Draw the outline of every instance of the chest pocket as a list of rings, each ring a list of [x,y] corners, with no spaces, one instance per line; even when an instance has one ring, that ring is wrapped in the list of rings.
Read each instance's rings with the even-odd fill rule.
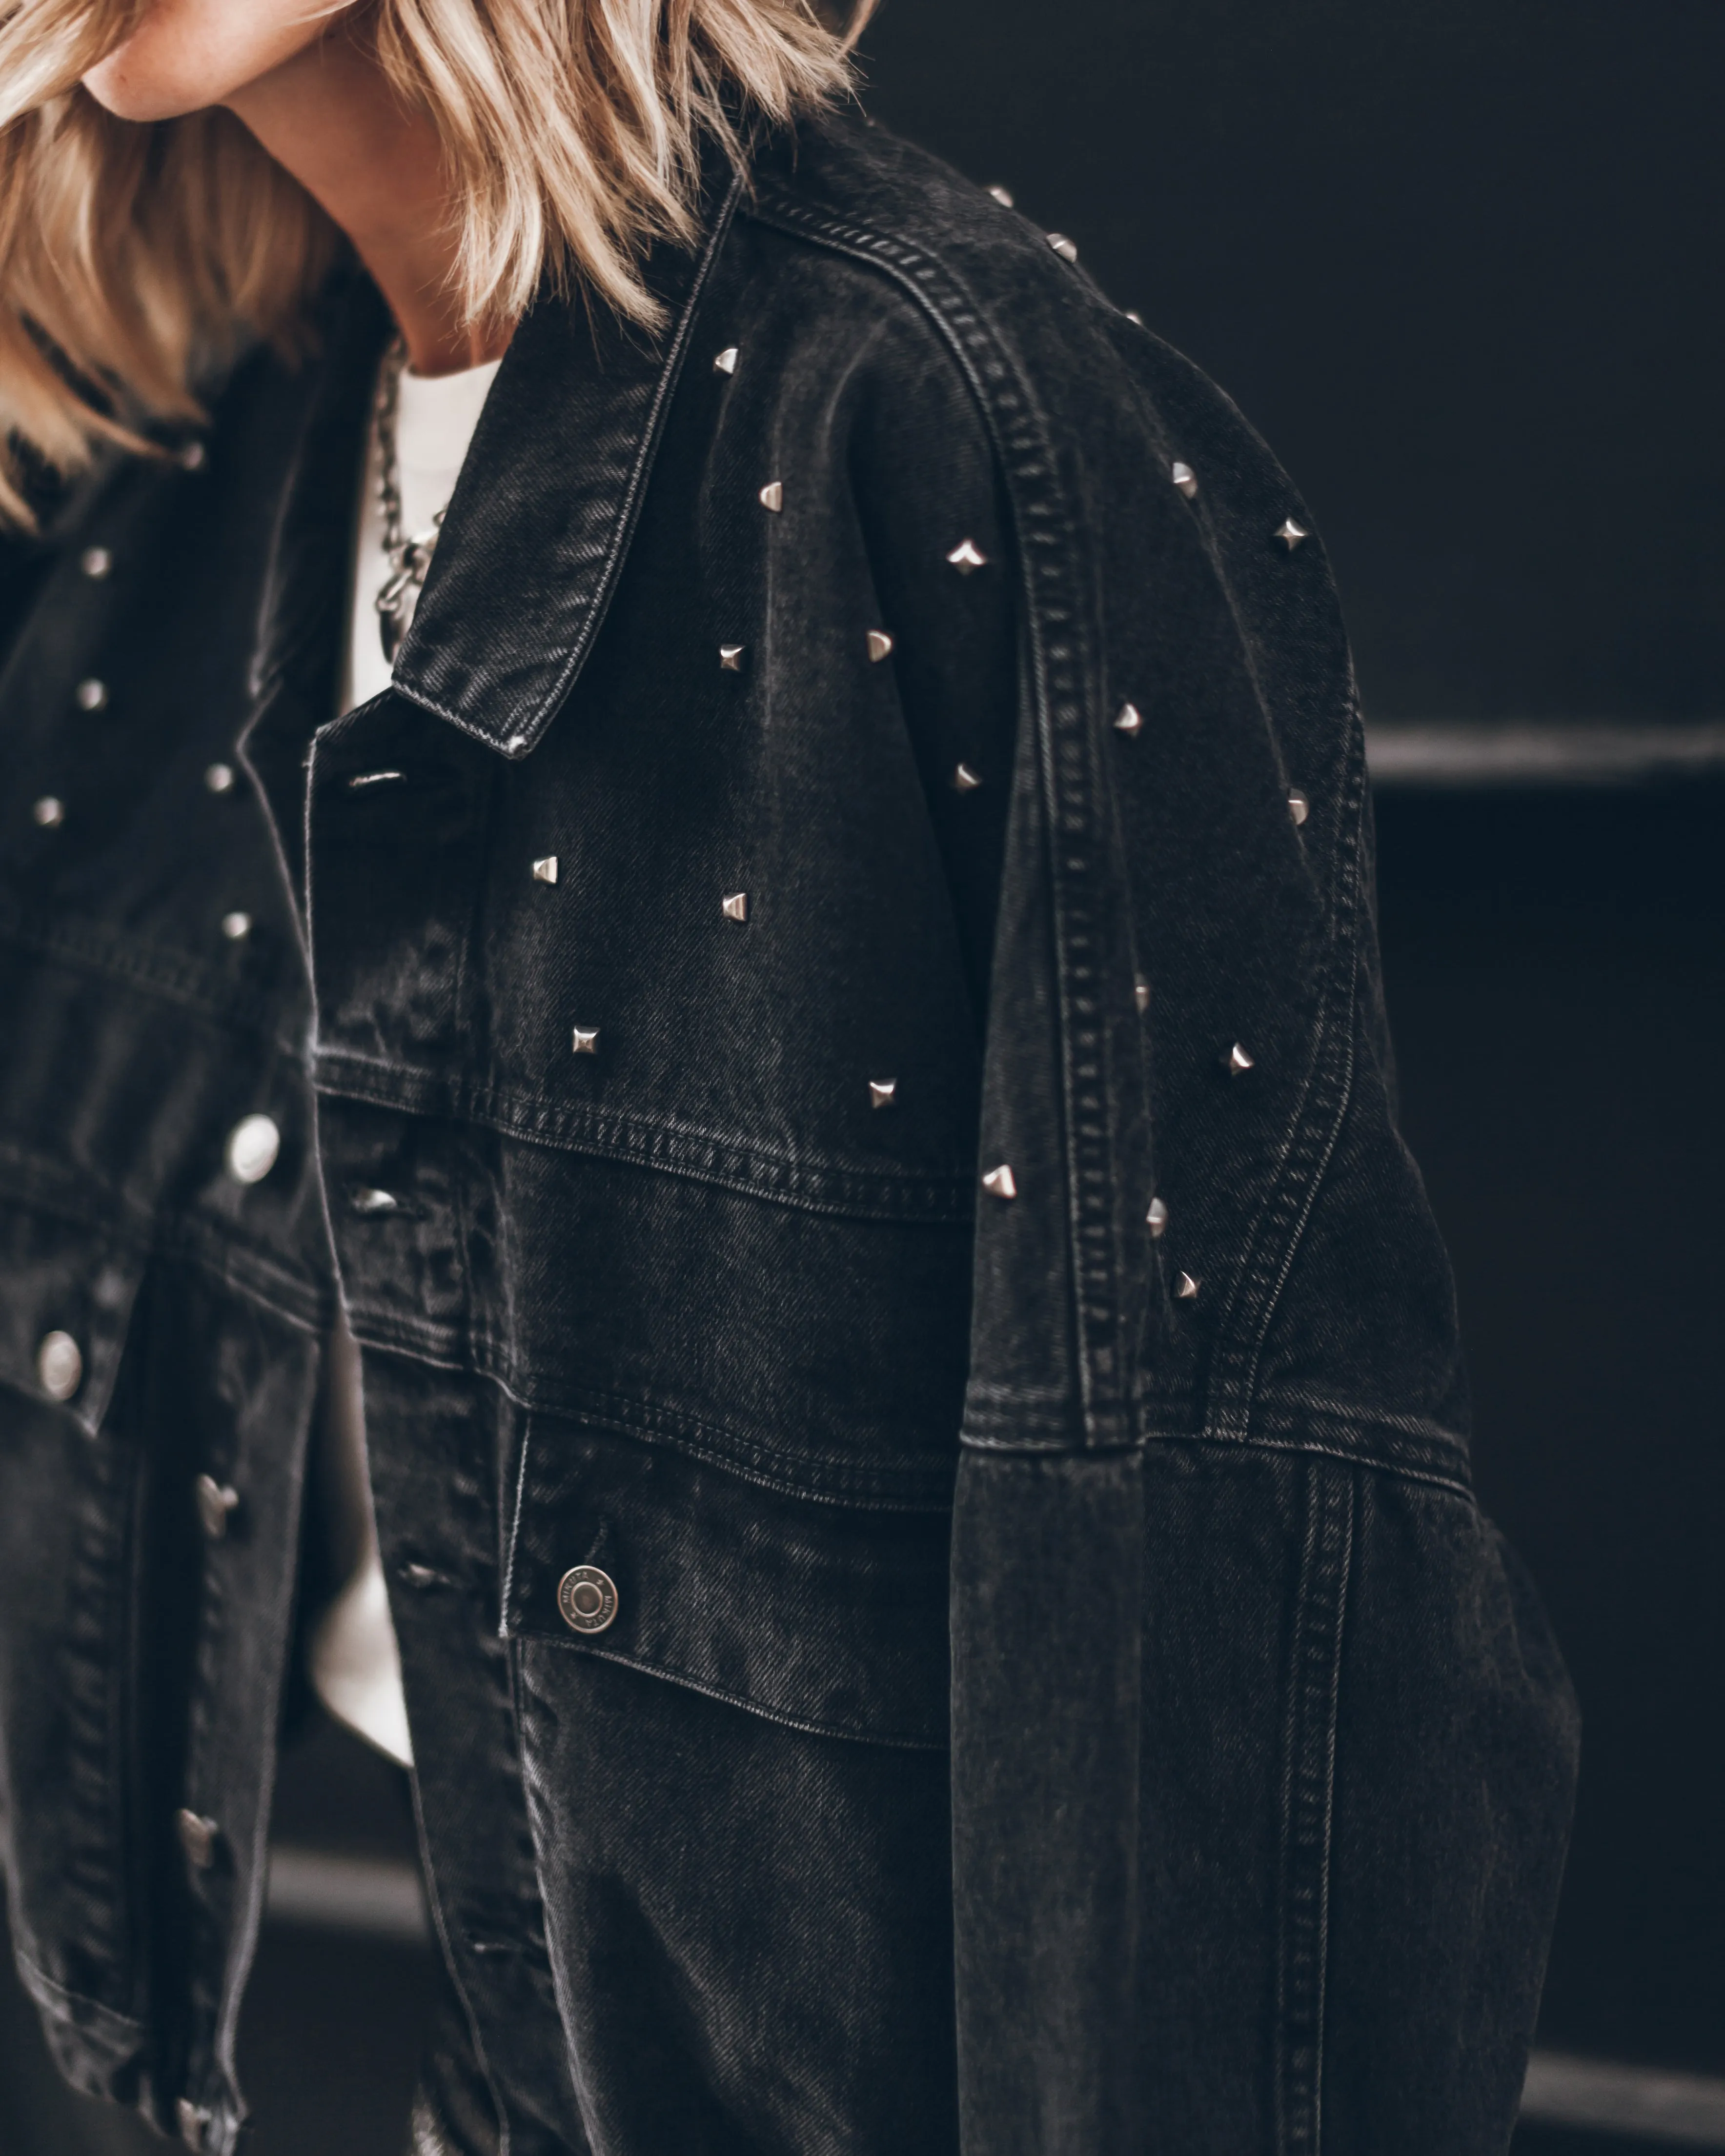
[[[796,1728],[916,1750],[945,1748],[948,1718],[947,1589],[949,1516],[945,1511],[894,1511],[831,1505],[767,1489],[664,1446],[624,1439],[572,1420],[537,1416],[530,1419],[504,1600],[507,1636],[553,1641],[574,1653],[614,1661]]]

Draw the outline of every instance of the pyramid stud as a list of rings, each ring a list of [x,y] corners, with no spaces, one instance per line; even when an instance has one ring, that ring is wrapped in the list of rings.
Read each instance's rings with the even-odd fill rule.
[[[1168,1219],[1168,1209],[1164,1201],[1158,1196],[1152,1199],[1147,1213],[1147,1224],[1153,1240],[1160,1240],[1165,1232]]]
[[[557,885],[559,875],[559,857],[553,855],[534,859],[531,864],[531,874],[533,880],[551,885]]]
[[[1183,1270],[1177,1274],[1173,1289],[1174,1298],[1183,1301],[1196,1300],[1199,1291],[1199,1283],[1189,1273]]]
[[[112,569],[112,555],[108,548],[100,546],[93,546],[85,549],[80,557],[80,567],[86,578],[99,581],[107,578]]]
[[[1065,235],[1059,234],[1047,234],[1048,245],[1063,259],[1075,264],[1079,259],[1079,250],[1076,243]]]
[[[890,1079],[883,1081],[870,1081],[868,1086],[870,1108],[877,1110],[891,1107],[896,1104],[896,1079]]]
[[[784,490],[782,481],[774,480],[761,489],[758,498],[762,506],[770,512],[779,513],[783,511]]]
[[[64,823],[65,812],[63,803],[55,796],[40,797],[33,804],[32,813],[36,825],[45,829],[57,829]]]
[[[1307,531],[1289,517],[1276,531],[1274,536],[1284,543],[1291,553],[1310,535]]]
[[[1135,326],[1142,329],[1146,326],[1142,315],[1135,309],[1123,310],[1124,318],[1133,323]]]
[[[992,1195],[1002,1200],[1012,1200],[1017,1194],[1015,1180],[1009,1164],[1004,1163],[982,1175],[983,1188]]]
[[[578,1028],[572,1029],[572,1041],[573,1053],[583,1055],[597,1055],[599,1034],[597,1029],[589,1030]]]
[[[1014,206],[1014,198],[1011,191],[1003,184],[995,183],[988,187],[986,192],[1000,207],[1011,210]]]
[[[1134,998],[1137,1009],[1140,1014],[1147,1012],[1151,999],[1150,984],[1144,976],[1137,976],[1134,985]]]
[[[226,939],[234,942],[244,940],[250,932],[253,925],[251,914],[242,910],[234,910],[223,915],[220,923],[221,932]]]
[[[1310,814],[1310,801],[1306,793],[1298,789],[1291,789],[1288,794],[1287,803],[1291,819],[1296,827],[1303,825]]]
[[[871,629],[866,634],[866,645],[869,660],[872,663],[879,663],[886,660],[894,649],[894,641],[891,636],[883,630]]]
[[[746,647],[737,644],[728,644],[720,646],[719,656],[721,670],[741,673]]]
[[[748,917],[748,897],[747,892],[740,891],[724,896],[721,900],[721,912],[726,918],[738,922],[746,922]]]
[[[1177,459],[1171,465],[1171,480],[1176,489],[1189,499],[1194,497],[1198,490],[1198,484],[1194,472],[1188,464]]]
[[[1230,1075],[1238,1076],[1255,1068],[1255,1058],[1237,1041],[1230,1047],[1224,1066]]]
[[[739,358],[739,348],[732,346],[720,352],[713,362],[714,371],[726,376],[735,375]]]
[[[1142,715],[1135,706],[1129,702],[1125,704],[1113,721],[1114,729],[1118,732],[1129,737],[1137,736],[1141,731],[1143,724]]]
[[[109,701],[109,691],[105,682],[95,677],[89,677],[79,682],[74,691],[74,698],[80,708],[88,713],[105,708]]]
[[[235,775],[231,766],[224,762],[218,762],[208,766],[204,773],[204,783],[208,789],[214,794],[223,795],[233,790],[235,782]]]
[[[979,773],[967,763],[961,762],[955,766],[951,781],[953,789],[962,794],[979,788],[983,782]]]
[[[973,541],[968,537],[947,554],[945,560],[962,574],[967,576],[987,564],[987,558],[976,546]]]

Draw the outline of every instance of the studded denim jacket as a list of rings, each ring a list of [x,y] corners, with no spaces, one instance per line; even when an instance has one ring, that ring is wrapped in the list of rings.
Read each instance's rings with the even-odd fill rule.
[[[432,1909],[511,2150],[1035,2153],[1501,2151],[1512,2121],[1567,1828],[1574,1709],[1534,1598],[1470,1493],[1464,1389],[1445,1260],[1394,1116],[1375,951],[1362,733],[1321,534],[1227,400],[1011,210],[862,121],[833,119],[713,181],[699,246],[651,259],[664,326],[651,335],[550,296],[521,326],[485,412],[390,691],[334,718],[350,526],[382,309],[362,280],[333,294],[315,362],[249,357],[191,453],[108,467],[11,566],[0,928],[0,1781],[13,1943],[65,2071],[225,2156],[242,2120],[233,2036],[256,1929],[310,1426],[336,1296],[362,1347],[375,1502],[403,1661]]]

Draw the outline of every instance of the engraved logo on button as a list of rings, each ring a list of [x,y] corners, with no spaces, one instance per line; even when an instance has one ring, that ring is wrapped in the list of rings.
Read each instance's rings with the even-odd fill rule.
[[[595,1635],[607,1630],[616,1617],[618,1604],[617,1589],[608,1575],[597,1568],[584,1565],[573,1568],[562,1576],[557,1589],[557,1604],[563,1620],[572,1630],[583,1635]]]

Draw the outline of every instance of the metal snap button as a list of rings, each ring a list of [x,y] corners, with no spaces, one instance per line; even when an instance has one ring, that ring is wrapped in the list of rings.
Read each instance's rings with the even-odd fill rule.
[[[228,1135],[224,1156],[228,1173],[244,1186],[258,1183],[269,1174],[279,1157],[280,1134],[276,1122],[266,1114],[254,1114],[243,1118]]]
[[[37,1377],[44,1392],[56,1402],[70,1401],[80,1387],[84,1368],[81,1351],[76,1339],[64,1331],[54,1330],[44,1335],[39,1346],[36,1360]]]
[[[609,1627],[617,1614],[618,1601],[616,1587],[608,1574],[597,1568],[584,1565],[573,1568],[564,1574],[557,1588],[557,1605],[563,1620],[572,1630],[583,1635],[598,1634]]]

